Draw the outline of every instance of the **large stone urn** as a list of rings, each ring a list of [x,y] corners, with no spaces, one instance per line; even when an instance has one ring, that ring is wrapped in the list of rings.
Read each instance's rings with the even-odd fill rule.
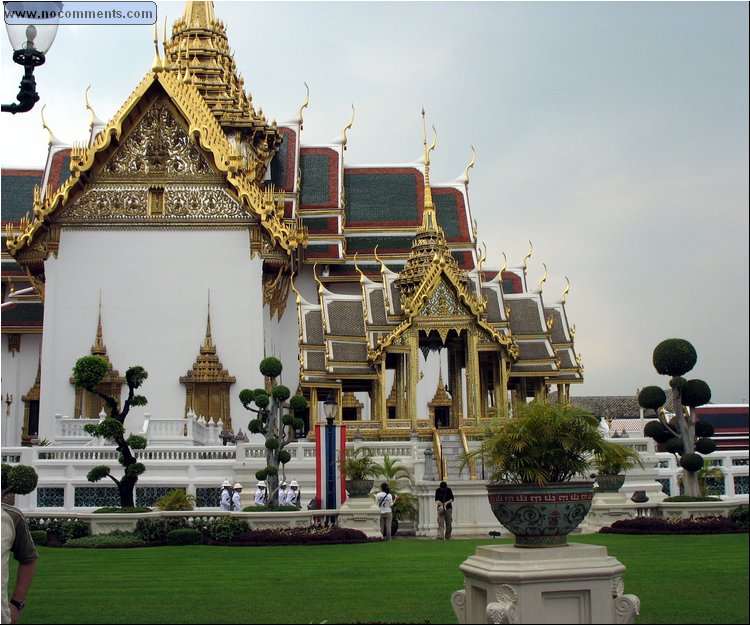
[[[557,547],[567,545],[567,535],[579,526],[590,509],[593,497],[593,481],[571,481],[570,482],[550,483],[542,486],[535,484],[488,484],[487,489],[490,506],[497,520],[515,536],[515,546],[526,548]]]
[[[370,479],[366,479],[362,480],[345,480],[345,485],[349,498],[363,498],[368,496],[374,485],[374,480]]]
[[[626,476],[623,474],[601,474],[596,476],[596,482],[597,486],[596,491],[603,493],[613,493],[618,492],[625,482]]]

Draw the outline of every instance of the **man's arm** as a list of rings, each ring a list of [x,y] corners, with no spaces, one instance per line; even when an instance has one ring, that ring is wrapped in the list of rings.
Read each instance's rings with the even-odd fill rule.
[[[11,599],[19,603],[23,603],[30,587],[35,573],[36,563],[36,558],[29,563],[25,564],[19,564],[16,579],[15,587],[11,595]],[[10,603],[11,617],[11,623],[16,623],[19,617],[20,610],[12,603]]]

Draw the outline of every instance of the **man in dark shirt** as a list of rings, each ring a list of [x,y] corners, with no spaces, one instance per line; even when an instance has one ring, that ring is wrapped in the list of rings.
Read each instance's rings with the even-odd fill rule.
[[[454,498],[452,490],[448,487],[446,482],[442,481],[435,493],[435,500],[437,504],[438,532],[437,539],[450,539],[452,531],[452,505]]]

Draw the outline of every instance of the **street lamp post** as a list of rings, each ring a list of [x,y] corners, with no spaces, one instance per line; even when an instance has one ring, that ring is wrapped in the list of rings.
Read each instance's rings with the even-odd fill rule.
[[[323,405],[326,422],[325,430],[327,455],[326,461],[328,465],[328,470],[326,474],[326,498],[325,505],[326,509],[334,509],[337,507],[336,496],[336,456],[332,451],[336,449],[336,429],[334,424],[334,420],[337,413],[338,405],[333,392],[330,392]]]
[[[12,9],[18,9],[20,14],[24,4],[29,3],[13,2],[6,5],[6,23],[9,39],[14,50],[12,58],[14,62],[24,67],[24,75],[21,81],[16,103],[2,105],[2,112],[9,112],[13,114],[30,111],[39,99],[36,89],[36,82],[33,73],[35,68],[43,64],[46,59],[46,54],[56,37],[58,22],[33,24],[25,23],[15,23],[14,19],[7,16],[12,13]]]

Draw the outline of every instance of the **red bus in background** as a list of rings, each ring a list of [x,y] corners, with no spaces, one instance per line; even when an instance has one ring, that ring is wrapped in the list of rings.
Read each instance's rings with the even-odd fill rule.
[[[749,420],[748,404],[709,404],[695,408],[697,420],[710,422],[714,426],[715,432],[713,438],[717,445],[717,450],[748,450]]]

